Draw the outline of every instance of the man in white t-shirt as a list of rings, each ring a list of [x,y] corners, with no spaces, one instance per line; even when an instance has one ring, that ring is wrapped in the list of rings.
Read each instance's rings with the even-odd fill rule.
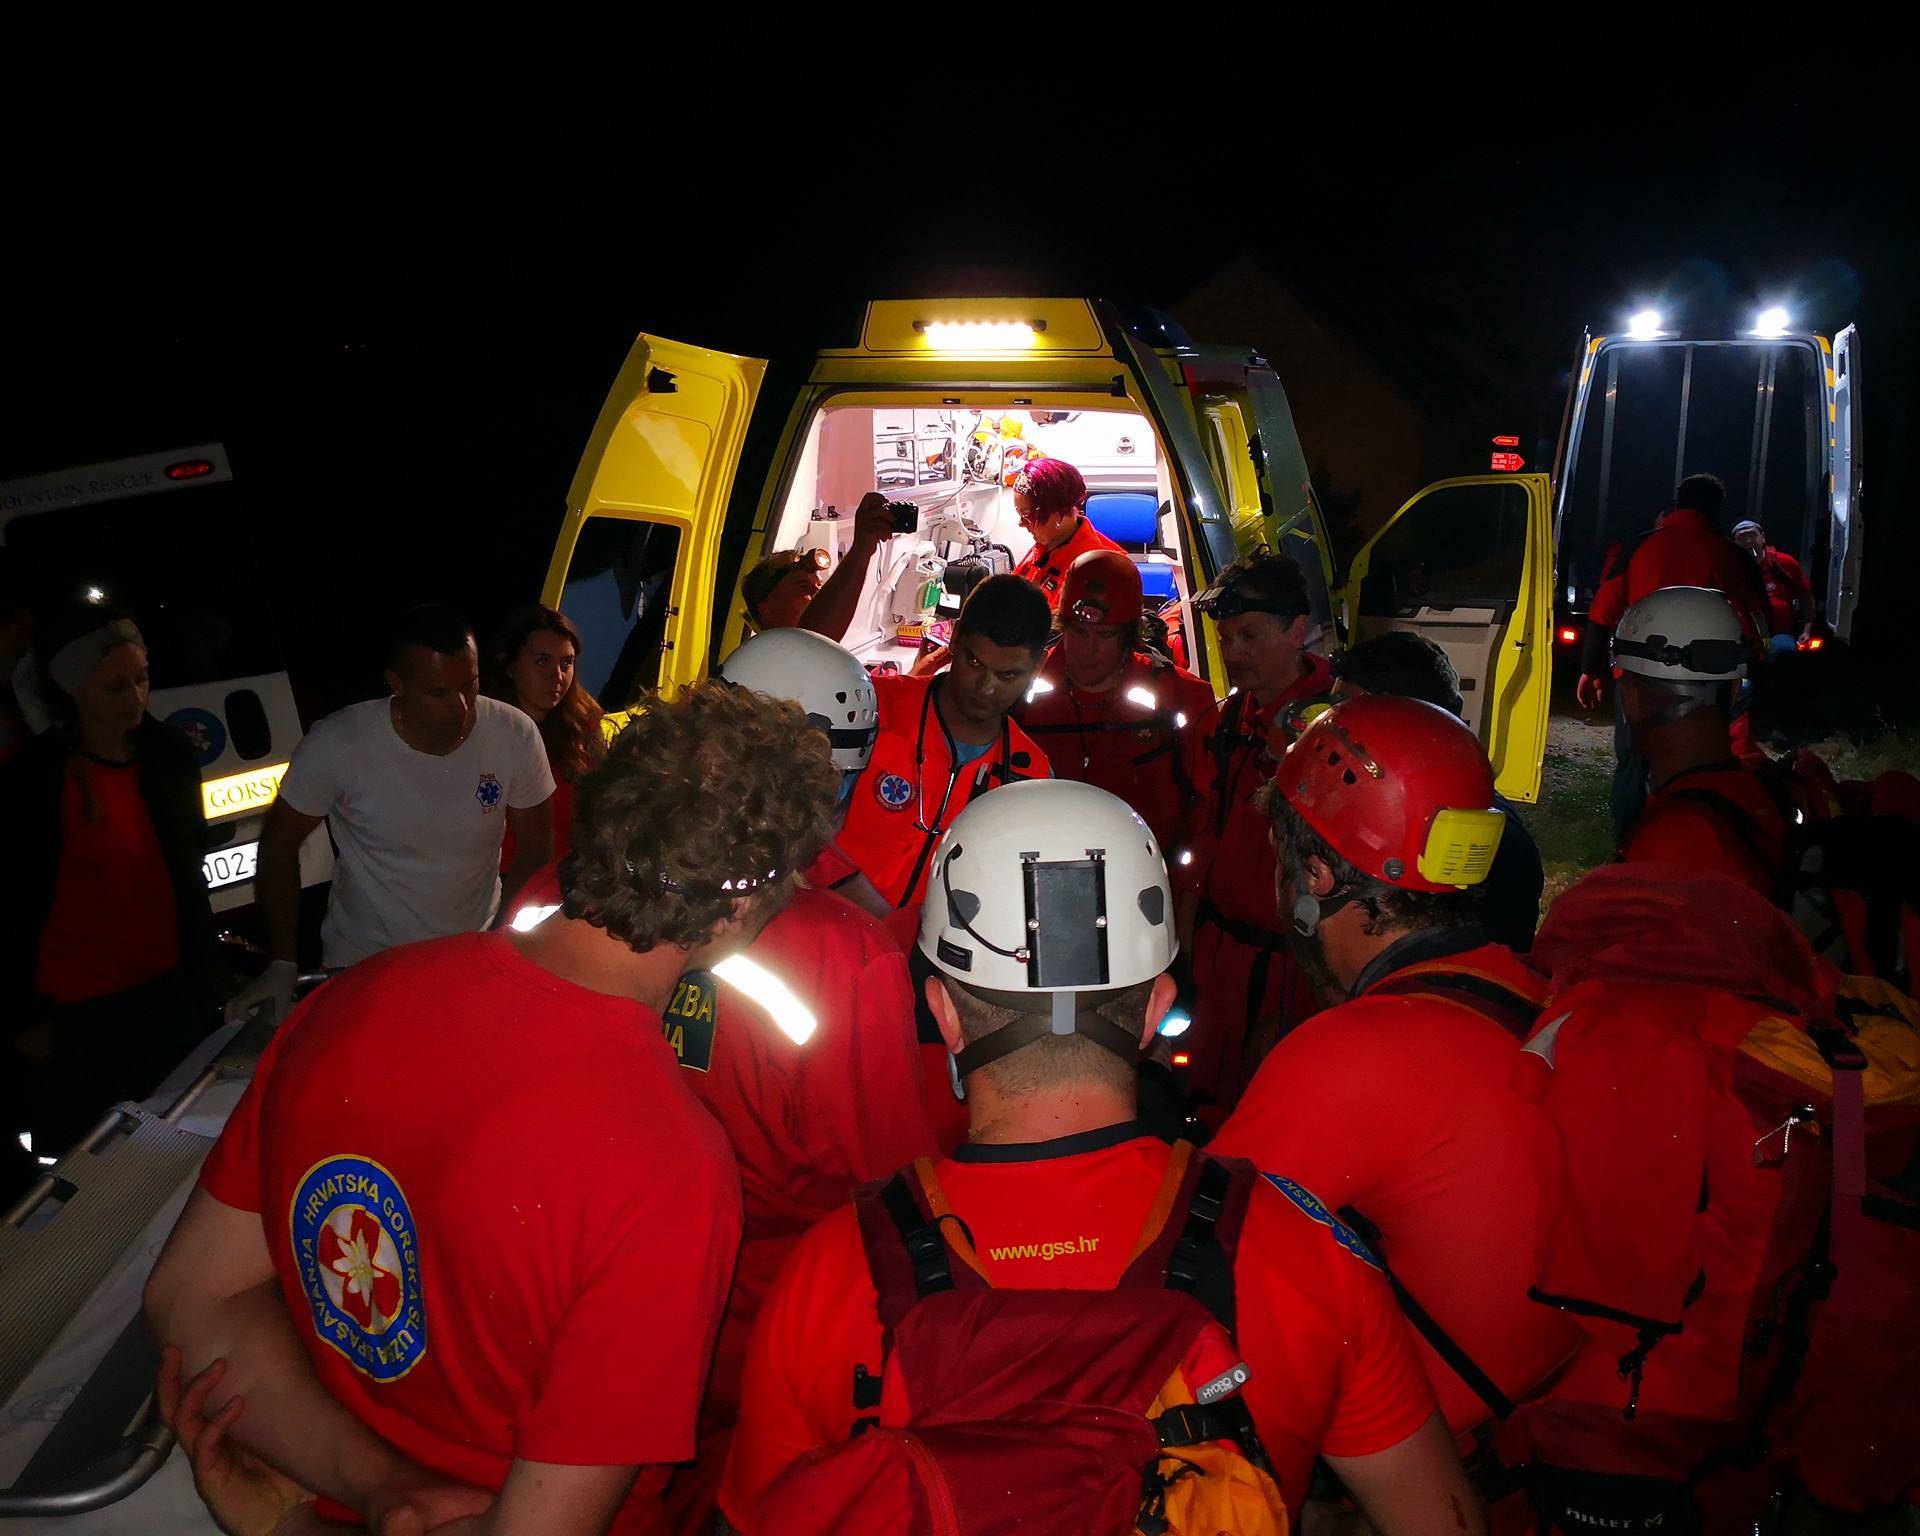
[[[515,836],[515,859],[503,882],[508,895],[551,858],[553,777],[534,721],[512,706],[478,694],[477,650],[471,628],[456,609],[429,603],[408,611],[395,631],[385,676],[392,696],[347,707],[316,723],[295,752],[262,836],[255,883],[273,958],[265,973],[227,1005],[230,1019],[265,1003],[277,1019],[290,1003],[297,950],[300,844],[325,821],[339,850],[322,936],[324,964],[335,970],[397,945],[487,928],[502,903],[501,848],[508,825]]]

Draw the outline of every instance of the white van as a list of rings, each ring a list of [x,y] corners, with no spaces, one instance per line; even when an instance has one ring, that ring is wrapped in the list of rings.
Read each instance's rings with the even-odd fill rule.
[[[134,615],[148,641],[152,674],[151,713],[187,733],[198,748],[210,842],[202,867],[216,913],[250,904],[260,829],[303,731],[267,599],[244,537],[246,517],[223,444],[212,443],[0,482],[0,539],[27,592],[45,600],[66,596],[110,603]],[[332,848],[322,831],[306,841],[300,858],[303,886],[331,879]]]

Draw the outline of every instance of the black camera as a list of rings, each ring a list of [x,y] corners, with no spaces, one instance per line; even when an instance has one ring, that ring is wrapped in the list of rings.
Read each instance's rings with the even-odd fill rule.
[[[887,509],[891,517],[893,532],[897,534],[911,534],[917,531],[919,523],[920,509],[915,503],[895,501],[887,503]]]

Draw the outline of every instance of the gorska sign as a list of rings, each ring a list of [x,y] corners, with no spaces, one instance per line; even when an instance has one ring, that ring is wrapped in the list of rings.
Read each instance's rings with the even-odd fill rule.
[[[277,798],[279,784],[289,765],[286,761],[262,768],[203,782],[203,807],[206,818],[210,820],[265,808]]]

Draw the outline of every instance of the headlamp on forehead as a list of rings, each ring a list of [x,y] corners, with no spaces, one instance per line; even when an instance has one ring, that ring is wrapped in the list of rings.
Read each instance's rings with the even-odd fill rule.
[[[1214,586],[1194,599],[1195,608],[1219,622],[1229,620],[1247,613],[1266,613],[1285,620],[1302,616],[1302,611],[1283,602],[1279,597],[1245,592],[1243,583],[1237,582],[1231,585]]]
[[[1746,645],[1743,639],[1697,638],[1683,645],[1675,645],[1659,634],[1642,641],[1616,637],[1613,642],[1614,657],[1637,657],[1668,667],[1680,667],[1687,671],[1703,674],[1720,674],[1731,673],[1743,667],[1746,660]]]

